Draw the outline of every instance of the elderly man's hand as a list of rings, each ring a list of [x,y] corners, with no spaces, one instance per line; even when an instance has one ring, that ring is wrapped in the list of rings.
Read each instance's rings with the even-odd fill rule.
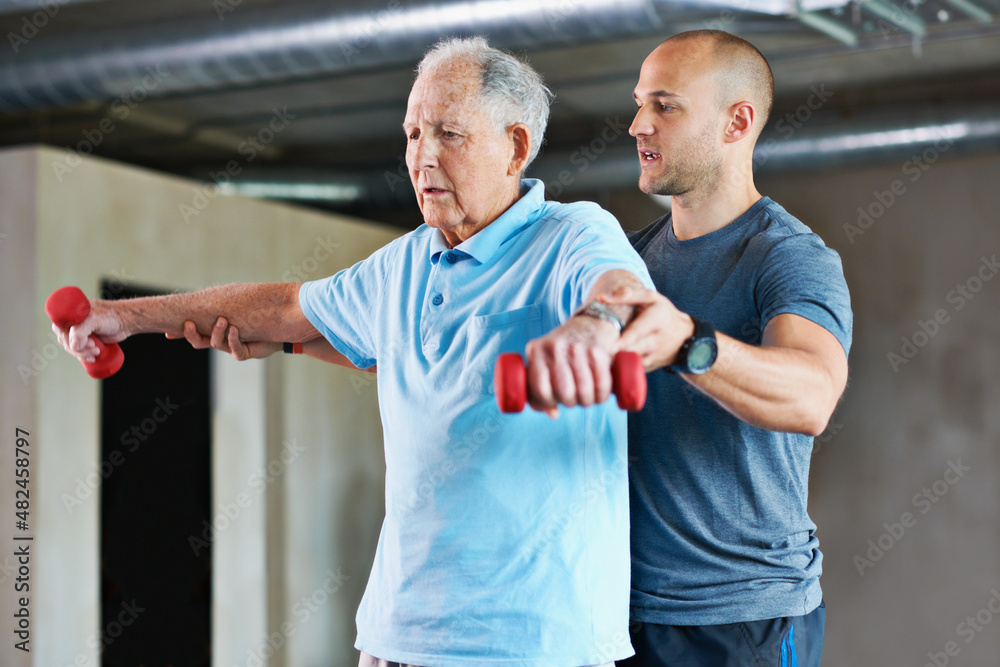
[[[608,399],[612,390],[611,359],[618,334],[613,324],[588,317],[574,317],[547,335],[529,342],[526,348],[527,363],[528,401],[533,409],[546,412],[550,417],[558,417],[558,404],[568,406],[588,406],[602,403]]]
[[[228,354],[239,361],[266,358],[283,348],[281,343],[262,342],[258,341],[244,342],[240,340],[238,329],[234,326],[227,326],[228,322],[224,317],[218,317],[210,335],[206,336],[201,335],[192,321],[185,321],[183,330],[185,339],[196,349],[204,349],[210,347]],[[165,336],[169,339],[179,339],[180,336],[169,333]]]
[[[90,340],[91,334],[95,335],[105,343],[117,343],[127,338],[130,334],[114,306],[114,302],[94,299],[90,301],[90,312],[82,322],[64,330],[52,323],[52,329],[58,341],[66,351],[83,362],[94,363],[99,352],[97,344]]]

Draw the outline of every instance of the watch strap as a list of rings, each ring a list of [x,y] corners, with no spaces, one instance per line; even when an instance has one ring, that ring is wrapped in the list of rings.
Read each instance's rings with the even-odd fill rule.
[[[592,301],[577,311],[574,316],[582,315],[609,322],[615,326],[619,335],[627,324],[605,304],[597,301]]]

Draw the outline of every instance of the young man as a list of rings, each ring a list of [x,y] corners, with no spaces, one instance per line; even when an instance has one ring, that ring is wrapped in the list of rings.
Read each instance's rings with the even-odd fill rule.
[[[806,507],[812,437],[823,431],[846,385],[852,316],[839,256],[807,227],[754,188],[752,150],[770,112],[774,84],[768,63],[750,43],[721,31],[696,31],[677,35],[660,45],[644,62],[634,96],[638,109],[629,133],[637,138],[643,192],[672,195],[672,211],[629,238],[649,267],[657,290],[627,290],[608,301],[636,306],[639,312],[620,338],[619,348],[640,352],[650,376],[646,410],[629,418],[632,581],[631,614],[634,657],[618,665],[649,666],[797,665],[819,667],[825,618],[819,581],[822,557]]]

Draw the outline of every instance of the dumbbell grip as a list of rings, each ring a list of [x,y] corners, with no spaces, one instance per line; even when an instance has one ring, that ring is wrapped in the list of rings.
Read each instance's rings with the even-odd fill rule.
[[[623,351],[616,354],[612,367],[613,390],[620,408],[634,412],[641,410],[645,402],[647,391],[645,372],[639,354]],[[502,413],[518,413],[523,410],[527,399],[527,375],[523,358],[518,353],[504,353],[498,358],[495,370],[494,383],[497,400]]]
[[[55,290],[46,301],[45,311],[52,322],[62,329],[67,329],[84,321],[90,312],[90,302],[80,288],[67,286]],[[92,334],[90,338],[98,347],[99,352],[94,363],[81,362],[89,375],[96,379],[104,379],[116,373],[122,366],[124,359],[123,352],[117,343],[106,344],[98,337]]]

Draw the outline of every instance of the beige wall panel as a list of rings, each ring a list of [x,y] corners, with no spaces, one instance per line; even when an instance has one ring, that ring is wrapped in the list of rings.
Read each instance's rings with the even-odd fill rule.
[[[35,423],[36,457],[32,462],[38,546],[34,567],[32,665],[98,664],[98,492],[75,505],[63,503],[99,464],[99,388],[67,354],[44,359],[38,372],[22,383],[15,368],[52,343],[41,303],[54,288],[74,283],[94,297],[102,277],[132,286],[174,291],[240,281],[295,281],[324,277],[361,259],[399,234],[398,230],[280,204],[220,196],[197,199],[206,190],[192,182],[97,159],[75,160],[62,150],[42,149],[0,152],[0,196],[14,191],[20,196],[0,201],[5,215],[0,234],[12,220],[26,231],[0,238],[0,258],[14,257],[33,272],[16,299],[11,297],[13,262],[4,261],[5,310],[16,311],[22,319],[3,317],[3,338],[13,342],[4,353],[4,428],[12,418]],[[270,665],[301,664],[295,656],[329,665],[355,661],[353,617],[368,570],[382,517],[383,461],[375,388],[367,376],[305,358],[281,358],[241,365],[221,357],[214,360],[214,513],[240,488],[256,493],[249,477],[277,459],[284,467],[239,520],[217,535],[215,569],[214,651],[219,664],[249,664],[286,617],[294,625],[271,659]],[[336,590],[304,620],[295,614],[297,600],[323,589],[328,570],[338,576]],[[0,508],[13,503],[7,477],[0,481]],[[303,443],[303,452],[289,456],[287,442]],[[26,391],[7,394],[13,377]],[[32,235],[38,236],[38,252],[32,252]]]

